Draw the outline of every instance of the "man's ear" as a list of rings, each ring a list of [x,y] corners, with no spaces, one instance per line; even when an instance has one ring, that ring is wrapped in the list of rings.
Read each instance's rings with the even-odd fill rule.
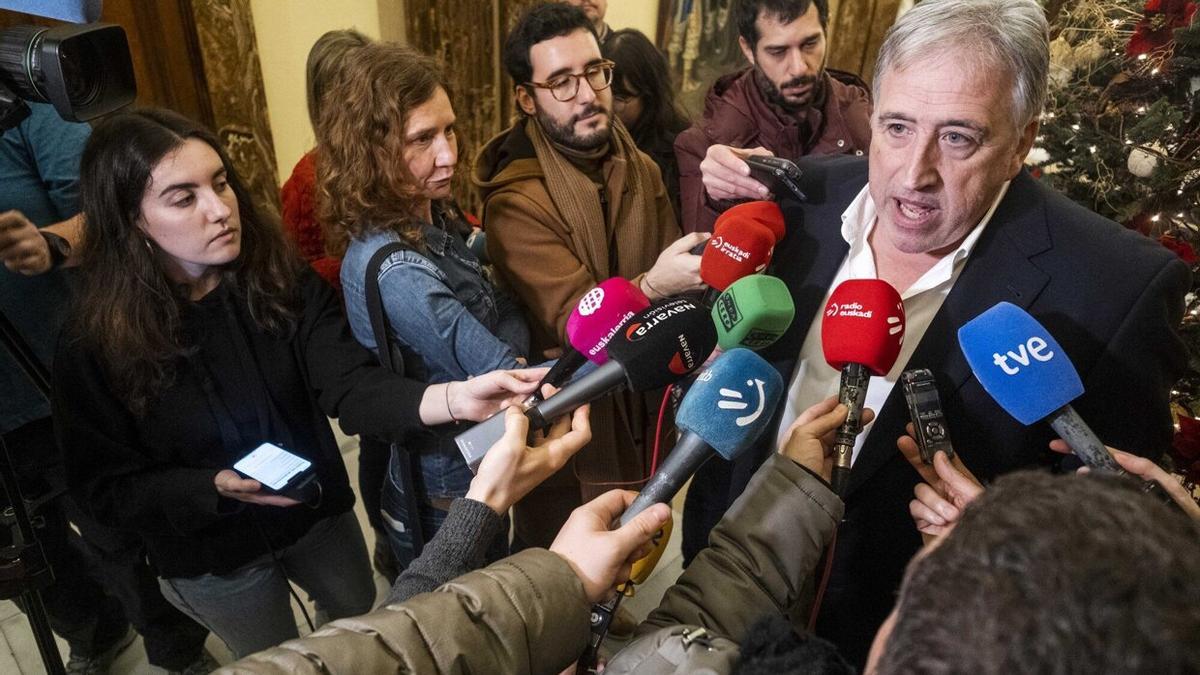
[[[1035,118],[1021,132],[1016,154],[1011,172],[1013,178],[1020,170],[1026,157],[1032,148],[1040,126],[1039,120]]]
[[[756,65],[753,48],[747,40],[743,36],[738,36],[738,44],[741,51],[748,64],[752,66]]]
[[[536,112],[536,105],[532,95],[527,86],[521,85],[517,85],[514,89],[515,98],[518,106],[526,115],[533,116]]]

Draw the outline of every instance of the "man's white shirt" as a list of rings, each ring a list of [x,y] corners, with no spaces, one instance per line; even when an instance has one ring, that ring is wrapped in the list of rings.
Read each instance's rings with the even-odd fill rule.
[[[838,392],[841,372],[828,365],[824,358],[821,339],[823,313],[833,290],[848,279],[876,279],[877,275],[874,256],[869,240],[877,221],[877,211],[868,187],[864,187],[843,213],[841,233],[850,248],[827,291],[824,301],[817,308],[802,346],[797,366],[787,391],[787,398],[776,440],[776,448],[781,446],[791,425],[804,410]],[[956,282],[971,252],[1009,187],[1006,182],[981,220],[962,241],[958,248],[942,257],[914,283],[900,293],[905,308],[905,327],[903,344],[897,360],[886,376],[871,376],[864,406],[879,412],[933,319]],[[857,439],[853,455],[855,461],[874,424],[866,425]]]

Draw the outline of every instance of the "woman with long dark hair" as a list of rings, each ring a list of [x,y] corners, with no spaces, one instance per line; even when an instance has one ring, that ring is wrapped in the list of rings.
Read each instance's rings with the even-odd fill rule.
[[[370,349],[389,349],[402,355],[406,373],[431,383],[468,378],[494,369],[521,367],[528,349],[529,331],[513,299],[495,286],[464,241],[471,228],[451,197],[451,185],[459,155],[450,83],[432,58],[396,44],[380,43],[360,47],[329,94],[338,104],[326,107],[317,128],[322,153],[317,182],[322,219],[331,232],[331,240],[346,247],[341,275],[346,308],[355,337]],[[419,544],[413,537],[431,538],[447,515],[451,501],[467,492],[472,476],[453,439],[464,430],[456,422],[408,436],[403,453],[393,450],[381,498],[393,551],[401,567],[413,559]],[[368,272],[377,280],[391,345],[378,345],[372,326],[366,291]],[[488,549],[489,561],[507,555],[507,526]],[[393,248],[372,272],[370,263],[385,246]]]
[[[601,48],[604,57],[616,63],[612,87],[615,114],[619,117],[629,131],[639,149],[651,157],[659,167],[665,185],[678,218],[680,213],[678,164],[674,152],[674,138],[691,124],[676,101],[676,93],[665,56],[643,33],[633,28],[614,31]]]
[[[271,646],[298,634],[288,599],[289,579],[304,588],[330,618],[352,616],[370,609],[375,589],[361,532],[351,510],[355,499],[326,417],[337,417],[348,433],[402,434],[454,418],[482,419],[495,412],[509,396],[531,392],[541,372],[496,372],[474,380],[430,386],[386,372],[351,338],[336,295],[288,247],[278,225],[257,209],[216,137],[202,127],[170,111],[146,110],[116,115],[96,127],[81,160],[81,204],[85,219],[79,294],[55,358],[54,415],[71,491],[101,522],[141,534],[167,599],[223,639],[238,657]],[[321,489],[307,504],[273,493],[231,469],[238,460],[267,440],[312,463]]]

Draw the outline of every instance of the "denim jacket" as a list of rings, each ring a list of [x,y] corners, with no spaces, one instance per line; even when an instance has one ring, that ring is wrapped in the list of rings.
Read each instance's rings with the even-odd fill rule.
[[[433,383],[459,381],[494,370],[522,367],[516,359],[528,352],[529,333],[522,314],[510,296],[494,288],[476,257],[466,248],[454,206],[434,203],[434,223],[423,225],[424,250],[404,249],[389,256],[379,268],[380,293],[392,333],[405,355],[405,363],[411,377]],[[355,338],[369,349],[377,350],[365,299],[365,270],[372,256],[382,246],[401,239],[394,231],[379,231],[351,239],[343,261],[341,275],[348,318]]]

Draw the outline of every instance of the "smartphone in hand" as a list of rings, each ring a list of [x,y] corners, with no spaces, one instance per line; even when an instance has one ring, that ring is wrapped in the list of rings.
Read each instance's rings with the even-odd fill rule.
[[[311,505],[320,500],[321,487],[311,462],[272,443],[264,443],[235,463],[233,468],[241,475],[259,482],[265,491],[294,499]]]
[[[744,158],[750,169],[751,177],[765,185],[772,193],[777,200],[786,195],[790,195],[801,201],[807,201],[807,197],[800,187],[800,180],[803,175],[801,169],[793,162],[781,157],[758,155],[751,155]]]

